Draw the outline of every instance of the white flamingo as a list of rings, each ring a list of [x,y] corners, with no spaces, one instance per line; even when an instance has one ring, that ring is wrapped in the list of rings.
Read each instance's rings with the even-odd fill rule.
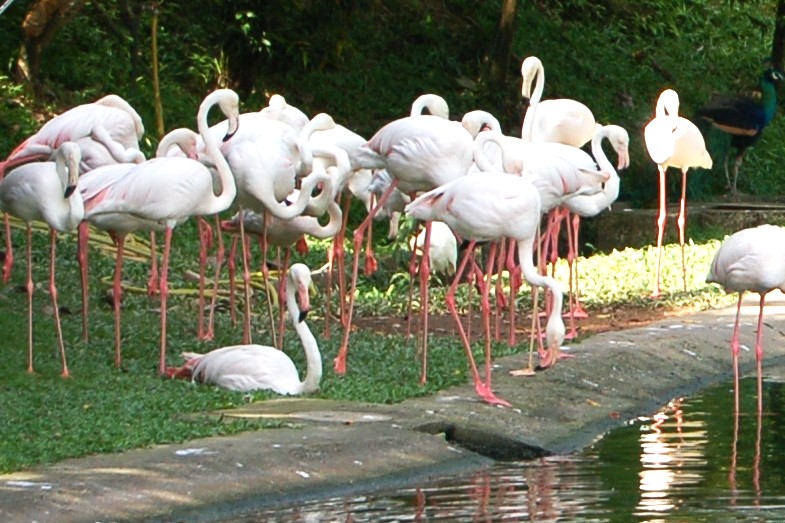
[[[655,117],[644,127],[644,139],[647,150],[651,158],[658,165],[659,179],[659,201],[657,245],[658,253],[657,272],[651,297],[657,299],[660,295],[662,252],[662,242],[666,217],[667,217],[665,180],[668,167],[676,167],[682,171],[682,185],[679,214],[677,220],[682,257],[683,280],[684,290],[686,291],[685,237],[686,217],[686,179],[689,168],[696,167],[708,169],[712,168],[712,160],[706,148],[703,136],[697,126],[689,120],[678,115],[679,103],[678,93],[671,89],[665,89],[658,98],[655,110]]]
[[[354,233],[354,254],[347,320],[342,343],[334,363],[335,372],[345,373],[353,308],[353,299],[357,282],[360,246],[364,235],[375,215],[396,188],[405,193],[413,193],[432,189],[457,178],[466,175],[472,164],[472,137],[459,123],[431,115],[405,117],[386,124],[360,149],[360,166],[367,168],[385,168],[394,180]],[[421,302],[423,309],[423,362],[427,354],[427,282],[429,273],[428,258],[430,231],[430,224],[426,221],[426,234],[420,271]],[[375,260],[366,259],[366,270],[375,268]],[[421,380],[425,382],[426,372],[424,363]]]
[[[297,263],[290,268],[286,291],[286,301],[290,317],[305,352],[307,365],[305,378],[301,381],[296,367],[291,359],[282,351],[270,346],[252,345],[238,345],[220,348],[206,354],[184,353],[183,357],[187,360],[184,366],[180,368],[168,369],[167,374],[173,377],[189,377],[195,382],[215,385],[232,390],[247,391],[266,389],[285,395],[297,395],[318,391],[322,374],[322,362],[317,342],[304,320],[309,309],[309,288],[311,281],[310,271],[307,266]]]
[[[164,225],[165,238],[160,281],[161,315],[161,340],[159,370],[164,373],[166,365],[166,326],[167,320],[168,272],[172,230],[177,224],[191,216],[213,215],[227,209],[233,202],[237,191],[231,170],[220,150],[219,143],[208,127],[207,116],[213,106],[217,104],[230,121],[225,141],[235,133],[239,115],[237,94],[228,89],[219,89],[208,95],[201,104],[197,116],[198,131],[205,143],[206,153],[214,165],[220,179],[222,191],[216,195],[213,188],[213,176],[210,170],[201,163],[187,158],[168,157],[152,159],[136,166],[110,186],[97,194],[88,205],[85,218],[89,220],[109,219],[113,215],[131,215],[139,219]]]
[[[535,142],[541,142],[545,141],[562,143],[580,148],[590,140],[596,130],[596,123],[592,112],[586,105],[576,100],[563,98],[559,99],[541,100],[544,89],[545,76],[542,62],[536,56],[530,56],[523,61],[521,66],[522,82],[522,95],[529,103],[522,125],[522,138]]]
[[[27,281],[26,285],[28,296],[28,372],[34,372],[33,361],[33,324],[32,301],[33,292],[31,247],[32,247],[31,221],[45,221],[50,228],[50,277],[49,288],[52,299],[58,343],[62,361],[62,377],[68,377],[69,375],[60,320],[55,281],[55,249],[57,232],[71,231],[77,227],[84,215],[84,208],[81,194],[76,190],[81,152],[75,142],[62,142],[55,152],[53,162],[38,162],[22,165],[12,170],[0,183],[0,211],[19,217],[27,223]]]
[[[762,337],[764,330],[763,318],[766,294],[778,288],[785,293],[785,228],[766,224],[760,226],[739,231],[726,238],[715,254],[706,282],[721,284],[726,292],[738,292],[737,312],[731,342],[735,390],[735,412],[739,413],[739,376],[740,320],[742,299],[745,292],[750,291],[759,294],[759,310],[755,348],[757,371],[758,401],[758,413],[762,412],[762,364],[763,356]]]
[[[558,358],[560,346],[564,338],[565,330],[561,315],[562,293],[557,282],[550,277],[538,274],[533,262],[533,247],[541,214],[540,197],[539,192],[529,180],[512,174],[493,172],[485,172],[458,178],[419,196],[406,206],[406,214],[418,220],[442,220],[460,237],[473,243],[479,241],[492,241],[488,267],[489,277],[492,270],[496,241],[506,238],[517,240],[518,254],[524,277],[531,285],[546,286],[552,291],[554,299],[546,330],[548,352],[540,362],[543,368],[553,365]],[[448,307],[458,327],[471,368],[476,392],[486,403],[506,405],[510,404],[494,394],[491,387],[491,359],[488,291],[488,281],[483,286],[483,312],[485,337],[485,383],[481,379],[472,355],[468,339],[458,316],[454,299],[456,288],[472,254],[474,245],[470,245],[462,260],[446,298]]]

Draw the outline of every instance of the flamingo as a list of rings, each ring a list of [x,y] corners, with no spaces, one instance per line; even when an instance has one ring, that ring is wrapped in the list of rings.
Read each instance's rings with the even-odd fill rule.
[[[262,116],[272,119],[281,121],[289,125],[300,133],[309,120],[308,116],[299,109],[287,103],[286,99],[281,95],[277,94],[273,94],[268,101],[268,106],[259,111]]]
[[[291,320],[297,332],[306,355],[307,368],[305,378],[301,381],[296,367],[291,359],[282,351],[270,346],[252,345],[235,345],[214,350],[206,354],[190,353],[182,354],[187,361],[181,368],[168,368],[167,374],[173,377],[189,377],[195,382],[216,385],[230,390],[245,391],[267,389],[283,395],[297,395],[318,391],[322,374],[322,362],[317,342],[304,320],[309,309],[309,297],[308,293],[311,280],[310,270],[304,264],[296,263],[290,268],[286,291],[287,296],[286,301]]]
[[[166,332],[168,285],[167,281],[172,231],[177,224],[189,217],[216,214],[230,207],[237,192],[231,170],[220,150],[218,141],[208,128],[207,115],[213,106],[217,104],[229,120],[228,133],[223,141],[232,137],[236,131],[239,118],[239,98],[233,90],[219,89],[207,95],[200,105],[197,117],[198,130],[205,144],[205,150],[216,169],[223,191],[214,194],[213,177],[210,170],[199,162],[186,158],[156,158],[135,166],[126,174],[97,194],[88,206],[85,216],[87,220],[98,219],[103,215],[107,219],[114,215],[130,215],[139,220],[157,223],[165,227],[164,246],[160,286],[161,312],[161,336],[159,370],[163,375],[166,367]]]
[[[26,286],[28,295],[28,362],[27,371],[33,374],[33,340],[32,299],[34,288],[32,277],[32,235],[31,222],[35,220],[45,221],[50,228],[50,277],[49,288],[52,300],[57,336],[62,362],[61,376],[70,377],[67,363],[59,313],[55,275],[56,233],[70,231],[76,228],[84,216],[84,206],[80,193],[76,190],[81,152],[75,142],[65,141],[57,148],[54,155],[54,162],[38,162],[22,165],[12,170],[0,183],[0,211],[19,217],[27,223],[27,282]]]
[[[415,219],[443,221],[460,237],[474,243],[481,241],[497,241],[503,238],[510,238],[517,241],[519,258],[524,278],[532,285],[549,287],[555,298],[546,329],[548,352],[541,362],[543,368],[553,365],[558,358],[560,346],[564,339],[565,329],[561,315],[562,293],[557,282],[549,276],[539,274],[533,263],[533,247],[541,214],[541,201],[539,192],[532,182],[522,177],[506,173],[485,172],[457,178],[419,196],[406,206],[405,213]],[[485,382],[481,379],[472,355],[468,339],[459,319],[455,304],[455,291],[473,250],[472,244],[464,256],[446,298],[447,305],[458,327],[469,362],[474,382],[475,390],[482,400],[490,404],[509,406],[508,402],[496,396],[491,388],[491,360],[488,291],[487,280],[483,286],[483,310],[485,334]],[[489,272],[493,264],[495,242],[491,247]]]
[[[655,117],[644,127],[644,139],[647,150],[651,158],[658,165],[659,179],[659,203],[657,245],[658,253],[657,272],[651,297],[656,299],[660,297],[662,251],[662,244],[666,215],[666,193],[665,178],[668,167],[676,167],[682,171],[682,187],[679,214],[677,220],[682,257],[683,280],[684,290],[686,290],[685,236],[686,216],[686,179],[689,168],[697,167],[711,170],[712,158],[706,148],[704,139],[697,126],[689,120],[678,115],[679,103],[678,94],[672,89],[664,89],[658,98],[655,110]]]
[[[104,164],[123,162],[140,162],[146,160],[139,149],[138,143],[144,132],[142,120],[130,104],[119,96],[111,94],[104,97],[95,102],[78,106],[54,117],[42,126],[40,130],[19,144],[0,165],[0,181],[4,173],[16,166],[35,161],[44,161],[50,159],[58,147],[65,141],[75,141],[81,150],[81,171],[84,172]],[[3,271],[3,282],[8,283],[13,263],[13,253],[10,241],[10,224],[6,215],[4,221],[7,242]]]
[[[439,95],[430,93],[426,93],[415,99],[411,107],[410,116],[414,116],[427,114],[447,119],[449,119],[449,107],[445,99]]]
[[[334,363],[335,371],[342,375],[346,370],[346,360],[358,272],[359,250],[364,235],[375,215],[396,188],[405,193],[430,190],[456,178],[466,175],[472,164],[472,136],[458,123],[431,114],[406,117],[390,122],[377,131],[367,144],[360,148],[358,158],[359,166],[366,168],[386,168],[393,181],[354,233],[354,254],[347,320],[342,343]],[[426,235],[420,269],[421,287],[421,302],[423,309],[423,356],[427,355],[427,294],[428,266],[430,227],[426,221]],[[426,375],[423,367],[422,382]]]
[[[755,348],[757,367],[758,413],[762,412],[762,364],[763,354],[762,337],[764,328],[763,319],[766,295],[771,291],[777,289],[785,292],[785,232],[782,227],[766,224],[751,228],[744,229],[727,237],[715,254],[706,281],[720,284],[726,292],[738,292],[737,312],[731,342],[735,390],[735,412],[739,413],[739,371],[738,367],[740,340],[740,320],[742,299],[746,290],[759,294],[759,310]]]
[[[554,99],[541,101],[545,83],[544,68],[540,59],[534,56],[530,56],[523,61],[521,66],[522,82],[522,95],[529,103],[523,122],[521,136],[526,140],[534,142],[556,142],[577,147],[581,147],[589,141],[596,130],[596,123],[592,112],[584,103],[571,99]]]
[[[623,169],[629,166],[629,133],[623,128],[616,125],[601,126],[592,139],[592,152],[600,169],[610,174],[609,180],[603,185],[603,190],[599,193],[591,195],[578,195],[566,200],[563,204],[572,215],[572,220],[567,222],[569,243],[567,259],[570,267],[570,331],[567,336],[572,338],[577,334],[574,319],[580,315],[582,310],[579,303],[578,272],[577,258],[579,245],[578,236],[581,217],[593,217],[609,207],[618,197],[620,186],[620,179],[617,171],[609,161],[601,145],[602,140],[607,138],[618,155],[617,168]],[[575,287],[573,290],[573,272],[574,274]]]

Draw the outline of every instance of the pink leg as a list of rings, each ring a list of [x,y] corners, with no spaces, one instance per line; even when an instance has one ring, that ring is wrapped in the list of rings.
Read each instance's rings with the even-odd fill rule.
[[[151,267],[147,285],[148,289],[148,296],[155,296],[159,291],[159,282],[160,278],[158,268],[158,260],[156,250],[156,238],[155,231],[150,231],[149,235],[150,239],[151,259]]]
[[[577,335],[577,327],[575,319],[575,297],[573,283],[573,269],[576,256],[573,249],[574,243],[573,232],[570,221],[568,216],[566,223],[568,250],[566,257],[569,269],[569,289],[568,293],[569,307],[568,315],[569,317],[569,331],[565,334],[565,339],[568,340],[574,339]]]
[[[342,327],[346,328],[348,326],[347,319],[347,305],[345,301],[346,291],[345,247],[344,243],[345,239],[349,213],[351,205],[351,197],[347,196],[343,212],[343,219],[342,228],[340,236],[340,241],[336,243],[337,249],[335,254],[338,264],[338,275],[340,300],[338,300],[339,306],[339,315]]]
[[[243,344],[251,344],[250,300],[250,272],[248,267],[249,263],[248,254],[248,247],[246,241],[246,236],[244,230],[244,211],[241,207],[239,210],[239,219],[241,250],[243,265],[244,299],[243,338]]]
[[[205,340],[204,320],[205,316],[205,282],[207,259],[207,250],[211,241],[212,232],[209,225],[202,216],[198,216],[197,222],[200,246],[199,261],[198,309],[197,316],[197,340]]]
[[[739,414],[739,365],[740,333],[740,320],[743,292],[740,291],[737,305],[737,309],[735,322],[731,340],[731,349],[734,378],[734,402],[735,412]]]
[[[26,288],[28,296],[28,362],[27,371],[34,374],[33,361],[33,298],[34,286],[32,278],[32,230],[29,222],[26,229],[27,241],[26,251],[27,263],[27,279]]]
[[[113,304],[115,320],[115,366],[120,369],[122,360],[121,355],[121,329],[120,308],[122,300],[122,289],[121,284],[123,260],[124,250],[125,234],[117,234],[115,240],[117,247],[117,251],[114,276],[113,297]]]
[[[763,326],[763,317],[765,302],[765,293],[761,293],[760,298],[755,350],[756,360],[757,379],[758,407],[758,414],[762,413],[763,409],[763,397],[762,374],[763,346],[762,347]]]
[[[660,297],[661,267],[663,250],[662,245],[664,229],[667,214],[666,205],[666,191],[665,182],[666,170],[663,166],[658,166],[659,172],[659,212],[657,220],[658,231],[657,236],[657,245],[658,253],[657,270],[654,287],[651,297],[656,299]]]
[[[494,405],[512,406],[508,402],[495,396],[486,383],[483,383],[478,371],[472,352],[468,338],[458,315],[455,303],[455,295],[458,285],[467,265],[469,259],[473,257],[473,253],[476,242],[471,241],[457,270],[456,275],[446,295],[445,300],[448,308],[455,322],[466,353],[473,379],[476,392],[484,402]]]
[[[686,209],[686,194],[687,174],[687,170],[685,167],[682,171],[682,187],[680,203],[680,212],[677,221],[679,232],[679,240],[681,249],[681,253],[683,274],[683,290],[687,292],[686,273],[685,248]]]
[[[165,376],[166,366],[166,337],[167,315],[168,281],[168,272],[169,266],[172,229],[167,227],[165,231],[164,249],[163,254],[160,284],[161,312],[161,342],[159,364],[159,373]]]
[[[220,220],[217,214],[215,216],[217,240],[217,250],[215,262],[216,266],[213,284],[210,308],[207,324],[207,328],[204,337],[205,340],[214,340],[214,327],[215,311],[217,300],[219,286],[219,282],[221,270],[225,256],[225,251],[220,224]]]
[[[572,220],[573,236],[573,242],[574,242],[572,250],[574,257],[574,273],[575,277],[574,296],[574,303],[575,305],[574,318],[587,318],[588,316],[580,301],[579,276],[578,266],[579,250],[579,235],[581,216],[577,214],[573,214]]]
[[[415,226],[412,237],[415,238],[415,242],[411,254],[408,267],[409,276],[408,297],[407,301],[406,334],[407,338],[411,336],[411,325],[412,313],[413,295],[414,279],[417,272],[417,252],[416,239],[419,233],[419,222]]]
[[[350,289],[348,293],[349,301],[343,339],[338,354],[334,360],[334,368],[336,373],[341,374],[345,374],[346,370],[346,359],[348,351],[348,345],[353,313],[354,299],[354,294],[356,290],[358,271],[360,249],[365,231],[369,226],[378,210],[382,207],[392,192],[398,186],[398,180],[394,178],[392,182],[379,199],[379,200],[353,234],[353,245],[354,249],[353,256],[352,279]]]
[[[58,344],[61,353],[62,367],[61,375],[64,379],[70,377],[66,357],[63,337],[58,303],[57,298],[57,290],[55,282],[56,237],[57,233],[55,229],[50,229],[50,269],[49,288],[53,306]]]
[[[419,268],[420,280],[421,325],[422,339],[422,361],[421,384],[425,384],[427,377],[427,361],[428,339],[428,321],[429,297],[428,286],[430,274],[430,265],[429,260],[431,229],[431,221],[425,222],[425,234]]]
[[[489,296],[491,280],[492,276],[495,271],[496,254],[498,242],[492,242],[489,247],[486,274],[484,280],[483,287],[482,302],[481,300],[485,335],[485,389],[492,392],[491,379],[492,365],[491,352],[490,306]]]
[[[332,311],[331,310],[331,302],[335,254],[336,243],[338,236],[335,236],[333,240],[331,247],[327,249],[327,273],[326,278],[325,301],[324,328],[324,336],[328,339],[331,335],[330,327]]]
[[[78,225],[78,250],[77,257],[80,269],[82,304],[82,337],[84,342],[89,342],[88,321],[89,301],[88,292],[88,248],[89,226],[88,222],[84,221]]]
[[[3,269],[3,283],[7,284],[10,278],[13,262],[13,248],[11,238],[10,218],[8,214],[4,212],[4,224],[6,248]]]
[[[285,306],[286,278],[290,260],[291,252],[291,248],[286,248],[284,252],[284,258],[283,263],[279,267],[278,298],[279,296],[279,348],[282,348],[285,330],[285,315],[286,311]],[[279,259],[280,257],[280,247],[279,249]]]
[[[267,238],[267,215],[265,211],[263,214],[263,231],[260,240],[260,246],[262,253],[262,258],[261,269],[265,290],[265,294],[268,312],[269,324],[272,340],[272,345],[280,349],[282,340],[278,340],[272,301],[271,295],[269,291],[270,286],[269,272],[267,258],[267,249],[268,245]]]
[[[230,284],[229,287],[230,315],[232,326],[236,326],[236,303],[235,288],[236,266],[235,260],[238,237],[234,235],[232,237],[232,243],[230,248],[230,252],[227,263]]]

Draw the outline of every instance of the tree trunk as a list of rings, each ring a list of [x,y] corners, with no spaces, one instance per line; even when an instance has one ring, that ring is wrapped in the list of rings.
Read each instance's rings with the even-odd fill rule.
[[[151,25],[151,54],[152,82],[154,102],[156,130],[159,139],[163,137],[165,128],[164,124],[161,94],[160,88],[159,77],[158,40],[158,29],[159,6],[161,5],[157,3],[153,5],[153,11]]]
[[[509,69],[509,64],[511,53],[511,47],[515,31],[515,27],[514,23],[517,10],[517,0],[504,0],[502,6],[500,19],[498,29],[498,36],[492,58],[490,70],[492,80],[495,84],[500,85],[504,83]]]
[[[58,30],[74,16],[83,5],[84,0],[36,0],[31,6],[22,24],[22,28],[24,41],[18,56],[14,73],[16,80],[33,88],[36,93],[40,92],[39,72],[42,53],[55,36]]]
[[[775,21],[775,27],[773,36],[771,57],[772,55],[772,65],[777,69],[782,70],[785,63],[785,0],[778,0]]]

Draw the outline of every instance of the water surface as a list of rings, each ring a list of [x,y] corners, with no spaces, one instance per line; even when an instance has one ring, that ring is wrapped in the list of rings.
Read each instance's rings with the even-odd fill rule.
[[[499,463],[483,471],[448,477],[394,491],[328,499],[253,513],[232,519],[230,523],[266,521],[295,522],[504,521],[666,522],[785,521],[785,388],[781,382],[764,382],[764,413],[757,415],[755,379],[741,381],[741,414],[734,416],[732,384],[709,389],[694,397],[674,399],[655,414],[632,421],[624,427],[610,432],[585,451],[572,456],[554,456],[530,462]]]

